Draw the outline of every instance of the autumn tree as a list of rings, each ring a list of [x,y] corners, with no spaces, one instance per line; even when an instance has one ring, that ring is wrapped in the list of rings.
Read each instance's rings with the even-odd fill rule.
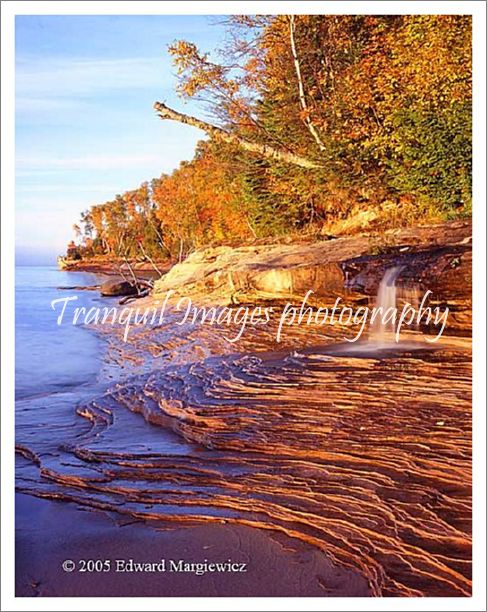
[[[234,135],[233,142],[242,142],[244,150],[249,150],[248,142],[261,145],[249,159],[249,183],[257,200],[269,201],[268,193],[288,201],[288,210],[295,226],[317,219],[346,217],[358,208],[376,207],[391,200],[400,206],[404,196],[418,205],[408,212],[420,216],[425,205],[432,212],[449,214],[455,208],[468,212],[470,201],[471,147],[471,24],[468,16],[286,16],[271,17],[237,17],[231,22],[232,48],[226,49],[218,64],[190,43],[178,42],[170,48],[181,78],[180,94],[199,99],[212,109],[218,127]],[[218,141],[219,135],[207,130]]]
[[[158,102],[154,106],[161,119],[191,124],[206,132],[210,139],[198,143],[194,158],[167,175],[163,175],[84,212],[77,227],[78,239],[89,253],[154,262],[165,256],[177,261],[200,247],[303,232],[343,232],[378,226],[413,224],[419,220],[441,220],[471,213],[471,122],[472,100],[471,17],[458,15],[361,16],[357,15],[280,15],[272,16],[234,16],[228,19],[225,48],[207,53],[189,41],[177,41],[168,49],[180,78],[178,90],[183,98],[198,101],[207,118],[191,116]]]

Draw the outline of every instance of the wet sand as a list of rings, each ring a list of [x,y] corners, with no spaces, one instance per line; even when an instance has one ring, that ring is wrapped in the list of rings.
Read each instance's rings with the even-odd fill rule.
[[[117,516],[88,510],[71,503],[56,502],[19,494],[16,498],[17,513],[16,562],[16,596],[115,596],[305,596],[366,596],[370,594],[366,581],[358,572],[334,566],[324,554],[293,539],[244,526],[223,524],[198,525],[181,528],[156,528],[145,523],[124,520]],[[170,571],[170,560],[177,562],[181,559],[188,562],[224,562],[230,559],[235,563],[234,572],[214,572],[198,575],[193,572]],[[142,563],[166,561],[166,571],[144,572],[116,571],[116,561],[131,559]],[[110,572],[79,572],[80,560],[110,560]],[[62,563],[68,559],[73,560],[77,567],[72,573],[62,570]]]

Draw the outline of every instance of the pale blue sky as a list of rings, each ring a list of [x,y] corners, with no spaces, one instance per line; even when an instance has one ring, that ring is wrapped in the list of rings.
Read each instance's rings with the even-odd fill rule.
[[[16,21],[16,244],[19,255],[34,252],[52,257],[63,251],[73,234],[71,229],[80,212],[94,203],[100,203],[178,166],[180,160],[192,158],[195,144],[204,135],[196,129],[171,122],[160,122],[151,107],[156,99],[187,112],[202,114],[195,106],[182,102],[175,93],[176,78],[167,49],[167,45],[180,38],[194,42],[204,50],[213,50],[223,42],[224,30],[215,17],[184,16],[17,16]]]

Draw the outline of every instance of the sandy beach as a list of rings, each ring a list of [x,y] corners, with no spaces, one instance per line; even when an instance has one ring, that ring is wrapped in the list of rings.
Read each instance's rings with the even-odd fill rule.
[[[356,571],[335,567],[325,555],[308,546],[301,545],[293,539],[239,525],[215,524],[186,527],[151,525],[100,512],[91,511],[70,503],[54,502],[20,494],[16,499],[18,521],[16,548],[16,595],[25,597],[38,596],[50,597],[65,596],[149,596],[228,596],[368,596],[369,590],[365,581]],[[176,571],[154,572],[116,571],[116,560],[130,560],[149,561],[171,560],[200,563],[207,559],[211,561],[224,561],[230,559],[245,570],[231,573],[214,572],[198,575],[194,572]],[[80,560],[111,560],[111,569],[107,572],[79,572]],[[62,564],[67,559],[73,560],[78,567],[72,572],[63,571]]]

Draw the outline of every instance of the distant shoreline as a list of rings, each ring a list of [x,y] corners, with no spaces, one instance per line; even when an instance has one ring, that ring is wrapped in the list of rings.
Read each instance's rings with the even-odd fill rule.
[[[90,259],[70,260],[64,257],[58,257],[57,264],[59,270],[71,272],[85,272],[98,273],[111,276],[121,276],[120,269],[125,272],[126,268],[125,263],[114,260],[96,258]],[[130,262],[137,275],[143,278],[158,278],[159,276],[152,264],[145,262]],[[171,268],[173,264],[167,260],[162,262],[156,262],[157,267],[161,272],[166,273]]]

